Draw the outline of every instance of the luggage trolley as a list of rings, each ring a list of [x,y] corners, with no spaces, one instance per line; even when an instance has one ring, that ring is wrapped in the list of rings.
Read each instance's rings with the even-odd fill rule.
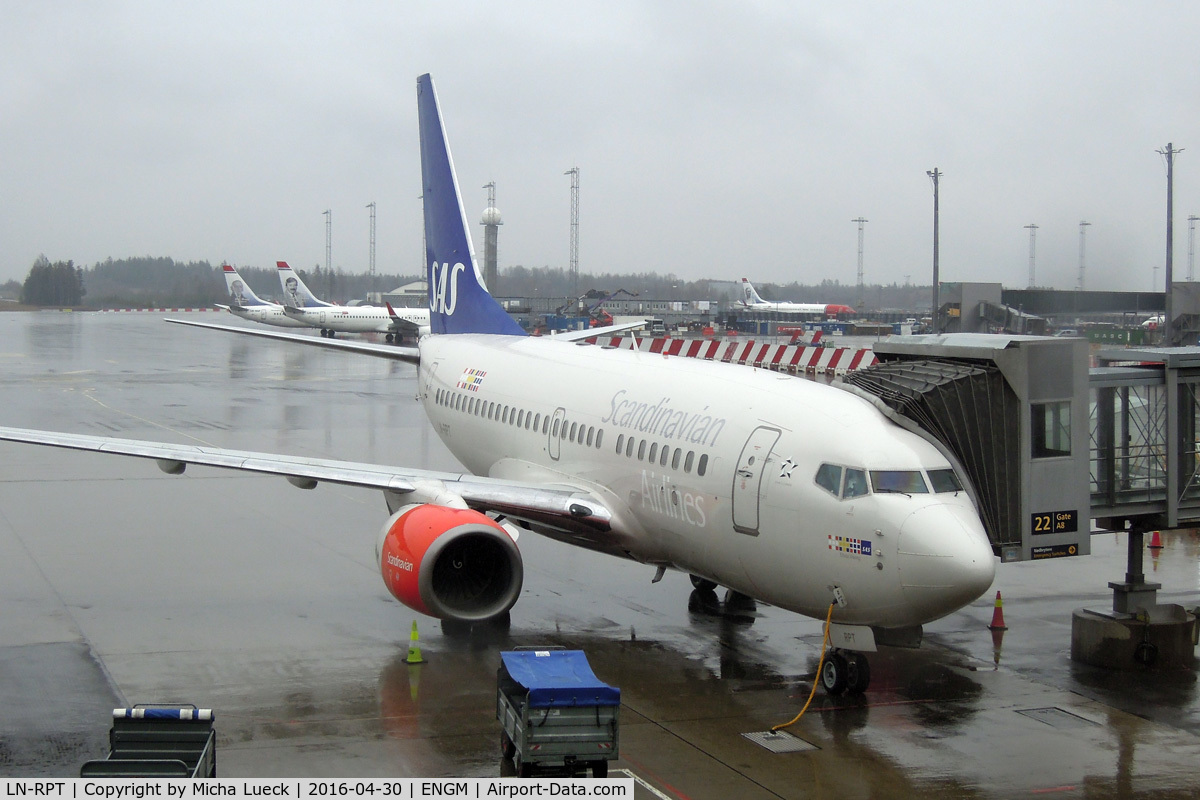
[[[498,673],[497,716],[501,724],[501,750],[505,758],[512,758],[519,777],[528,777],[541,770],[563,770],[571,775],[590,767],[594,778],[607,777],[608,762],[618,757],[620,690],[600,682],[593,673],[583,651],[534,649],[502,652]]]

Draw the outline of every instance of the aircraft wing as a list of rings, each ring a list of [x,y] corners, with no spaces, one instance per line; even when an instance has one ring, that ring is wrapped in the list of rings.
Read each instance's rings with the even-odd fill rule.
[[[415,334],[419,332],[421,327],[415,323],[393,315],[389,320],[391,328],[396,331],[409,334]]]
[[[0,427],[0,440],[156,460],[158,467],[169,474],[181,474],[188,463],[285,477],[299,488],[313,488],[321,481],[354,487],[380,489],[399,498],[400,502],[435,502],[446,493],[461,497],[469,507],[479,511],[491,511],[590,538],[611,530],[612,512],[593,494],[567,486],[543,486],[476,476],[466,473],[446,472],[229,449],[27,429]]]
[[[645,319],[625,323],[576,331],[568,331],[549,334],[553,338],[568,341],[580,341],[599,336],[607,336],[616,333],[639,328],[644,328],[648,324]]]
[[[300,343],[302,344],[383,357],[415,364],[419,362],[419,352],[417,348],[358,341],[351,341],[321,337],[311,335],[265,330],[254,328],[227,326],[178,319],[166,318],[167,322],[240,334]]]

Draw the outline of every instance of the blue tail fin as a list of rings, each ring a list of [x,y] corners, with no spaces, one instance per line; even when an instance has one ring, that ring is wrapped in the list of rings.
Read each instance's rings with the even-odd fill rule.
[[[434,334],[483,333],[506,335],[524,335],[524,331],[490,295],[477,266],[450,152],[431,77],[427,74],[418,77],[417,88],[422,173],[427,272],[431,330]]]

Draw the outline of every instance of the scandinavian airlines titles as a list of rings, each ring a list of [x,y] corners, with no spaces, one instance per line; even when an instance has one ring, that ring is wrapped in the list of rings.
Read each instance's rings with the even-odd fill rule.
[[[708,405],[696,413],[672,407],[670,397],[663,397],[656,402],[629,399],[627,390],[622,389],[616,392],[610,400],[610,413],[600,421],[611,424],[618,428],[631,429],[645,434],[707,446],[714,446],[727,421],[724,417],[715,417],[706,413]]]

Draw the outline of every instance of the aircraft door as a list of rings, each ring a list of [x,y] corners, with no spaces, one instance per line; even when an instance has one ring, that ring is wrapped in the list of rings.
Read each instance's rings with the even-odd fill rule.
[[[323,327],[326,322],[326,312],[322,310],[319,314],[319,322]]]
[[[425,377],[426,379],[424,387],[424,397],[432,396],[435,390],[433,386],[434,378],[437,369],[440,362],[434,361],[427,367]]]
[[[549,425],[548,436],[548,452],[551,459],[557,461],[560,457],[560,448],[562,437],[560,429],[565,418],[565,408],[560,407],[555,410]]]
[[[760,490],[771,449],[781,435],[778,429],[760,426],[751,433],[739,456],[735,472],[732,493],[732,515],[734,528],[737,532],[758,536]]]

